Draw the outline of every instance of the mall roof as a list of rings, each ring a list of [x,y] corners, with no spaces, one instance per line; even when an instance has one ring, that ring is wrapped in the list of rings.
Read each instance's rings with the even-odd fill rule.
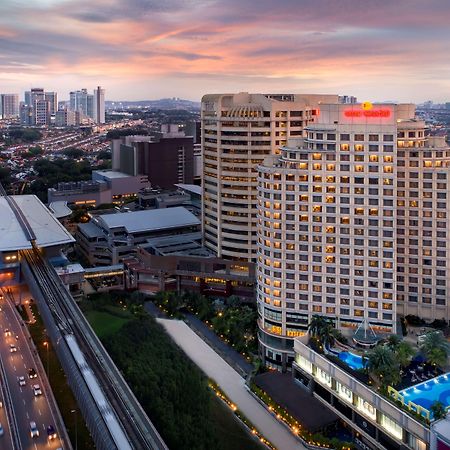
[[[197,226],[201,224],[198,218],[184,207],[175,207],[169,208],[119,213],[102,215],[98,216],[109,229],[124,227],[128,233],[135,233],[139,232],[152,231],[189,226]]]
[[[74,242],[74,239],[42,202],[35,195],[17,195],[15,196],[10,196],[15,202],[30,226],[36,237],[35,243],[39,247],[45,247],[68,244]],[[21,225],[6,198],[7,197],[0,197],[0,251],[10,251],[33,248],[31,244],[23,230]]]

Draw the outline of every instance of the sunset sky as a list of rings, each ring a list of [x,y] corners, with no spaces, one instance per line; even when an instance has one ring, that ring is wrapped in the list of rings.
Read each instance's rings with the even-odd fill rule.
[[[333,93],[355,95],[361,100],[388,100],[421,102],[428,99],[435,101],[450,101],[450,0],[129,0],[0,0],[0,93],[21,92],[34,86],[59,91],[60,99],[67,99],[70,90],[86,87],[91,91],[98,83],[105,87],[107,100],[127,100],[150,99],[174,96],[198,101],[204,93],[245,91],[260,92]]]

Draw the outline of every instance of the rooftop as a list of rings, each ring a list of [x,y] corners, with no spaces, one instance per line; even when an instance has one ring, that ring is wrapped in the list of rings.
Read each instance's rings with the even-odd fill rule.
[[[202,187],[197,185],[191,184],[183,184],[179,183],[181,184],[175,184],[175,186],[183,190],[196,194],[201,196],[202,194]]]
[[[110,214],[101,215],[97,217],[110,229],[124,227],[128,233],[135,233],[147,231],[154,231],[171,228],[176,228],[190,226],[197,226],[201,224],[198,218],[184,207],[169,208]]]
[[[67,206],[67,202],[65,201],[57,201],[49,203],[49,208],[58,220],[59,219],[69,216],[72,214],[72,210]]]
[[[110,170],[96,170],[95,172],[101,176],[106,178],[113,179],[123,178],[127,178],[131,177],[131,176],[122,172]]]
[[[45,247],[68,244],[74,242],[74,238],[70,234],[42,202],[35,195],[19,195],[15,196],[11,196],[25,217],[32,229],[36,237],[36,245],[39,247]],[[0,251],[11,251],[25,249],[31,249],[32,246],[5,197],[0,197]]]

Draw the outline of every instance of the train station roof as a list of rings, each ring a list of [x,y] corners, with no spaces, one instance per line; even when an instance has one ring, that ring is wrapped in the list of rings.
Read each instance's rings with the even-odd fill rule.
[[[48,247],[67,244],[74,242],[74,238],[70,234],[42,202],[34,195],[17,195],[15,196],[10,196],[22,213],[36,237],[36,245],[39,247]],[[21,225],[20,220],[5,197],[0,197],[0,251],[13,251],[33,248],[28,238]]]

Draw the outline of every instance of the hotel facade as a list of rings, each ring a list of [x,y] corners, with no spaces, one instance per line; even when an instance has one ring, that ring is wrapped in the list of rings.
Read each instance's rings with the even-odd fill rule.
[[[428,320],[449,318],[450,244],[447,238],[447,219],[450,214],[450,184],[448,179],[450,151],[443,138],[426,138],[424,122],[415,118],[415,107],[411,104],[346,104],[321,104],[316,122],[305,127],[307,137],[289,141],[279,155],[270,155],[258,168],[258,213],[257,296],[261,355],[267,366],[283,370],[288,369],[294,359],[293,338],[304,335],[311,317],[316,314],[336,319],[337,326],[355,328],[365,320],[379,333],[396,333],[399,315],[415,314]]]
[[[202,99],[201,113],[202,118],[203,182],[203,228],[204,244],[219,257],[244,261],[255,261],[257,253],[257,166],[263,162],[265,157],[279,152],[279,148],[285,145],[288,138],[303,136],[305,127],[314,122],[322,102],[338,102],[338,95],[312,95],[290,94],[276,95],[240,93],[229,94],[205,95]]]

